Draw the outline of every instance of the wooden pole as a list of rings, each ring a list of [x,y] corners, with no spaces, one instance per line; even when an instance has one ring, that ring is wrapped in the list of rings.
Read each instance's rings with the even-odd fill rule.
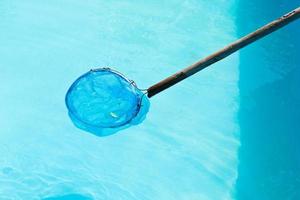
[[[190,76],[215,63],[223,59],[242,48],[250,44],[271,33],[279,29],[293,21],[299,19],[300,15],[300,6],[294,10],[290,12],[276,20],[245,36],[222,49],[203,59],[182,70],[159,82],[152,86],[147,89],[147,95],[149,98],[172,86]]]

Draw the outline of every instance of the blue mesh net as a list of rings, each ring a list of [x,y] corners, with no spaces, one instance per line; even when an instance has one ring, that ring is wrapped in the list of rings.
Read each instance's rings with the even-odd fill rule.
[[[102,69],[91,70],[77,79],[72,85],[68,91],[66,97],[66,104],[69,111],[69,115],[76,126],[99,136],[103,136],[112,134],[131,125],[140,123],[144,119],[149,107],[149,100],[136,86],[133,81],[129,80],[119,73],[108,68],[100,68]]]

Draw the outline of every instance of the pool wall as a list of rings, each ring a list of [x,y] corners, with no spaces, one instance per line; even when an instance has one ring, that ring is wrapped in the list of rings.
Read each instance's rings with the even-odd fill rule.
[[[250,200],[254,199],[265,200],[277,200],[289,199],[293,200],[300,199],[300,150],[299,146],[300,136],[300,66],[300,22],[297,21],[260,41],[240,51],[240,76],[239,80],[240,98],[239,121],[241,133],[241,147],[239,151],[239,162],[238,177],[236,185],[236,199],[241,200]],[[254,1],[239,1],[239,5],[237,22],[239,35],[242,36],[247,33],[299,6],[299,0],[294,0],[262,1],[256,0]]]

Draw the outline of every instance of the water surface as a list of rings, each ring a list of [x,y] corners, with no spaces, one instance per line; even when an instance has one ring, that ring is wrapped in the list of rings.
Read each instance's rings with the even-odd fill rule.
[[[0,56],[0,106],[0,198],[5,199],[66,199],[75,194],[78,198],[101,199],[216,199],[220,200],[231,199],[233,189],[237,176],[239,133],[237,114],[239,105],[238,78],[238,53],[171,89],[151,99],[151,109],[144,123],[105,138],[100,138],[76,128],[69,119],[64,102],[64,98],[68,88],[77,77],[92,68],[100,66],[111,66],[136,81],[140,88],[146,88],[167,76],[222,47],[237,38],[235,21],[236,1],[215,0],[211,1],[152,0],[143,2],[139,1],[107,1],[101,0],[73,1],[1,0],[0,5]]]

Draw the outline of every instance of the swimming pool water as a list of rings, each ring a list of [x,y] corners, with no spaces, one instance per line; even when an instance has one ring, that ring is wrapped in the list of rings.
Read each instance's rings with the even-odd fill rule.
[[[64,102],[64,98],[68,88],[77,77],[91,68],[110,66],[125,74],[129,78],[135,80],[140,88],[146,88],[169,75],[233,41],[246,29],[241,30],[242,22],[237,21],[240,9],[243,1],[204,0],[134,1],[107,1],[99,0],[77,1],[35,1],[1,0],[0,5],[0,79],[2,83],[0,87],[0,199],[52,200],[83,199],[187,199],[214,200],[243,199],[239,191],[244,192],[250,186],[250,195],[255,189],[255,182],[238,177],[240,171],[247,174],[247,161],[258,162],[239,151],[240,145],[247,147],[247,140],[240,136],[246,128],[242,120],[248,121],[249,117],[244,118],[240,106],[246,105],[244,96],[240,96],[241,89],[246,91],[240,78],[244,78],[245,63],[256,58],[236,54],[194,76],[163,93],[151,98],[151,107],[146,119],[143,123],[107,137],[101,138],[76,128],[69,119]],[[245,84],[252,78],[246,77]],[[295,189],[300,186],[293,184]]]

